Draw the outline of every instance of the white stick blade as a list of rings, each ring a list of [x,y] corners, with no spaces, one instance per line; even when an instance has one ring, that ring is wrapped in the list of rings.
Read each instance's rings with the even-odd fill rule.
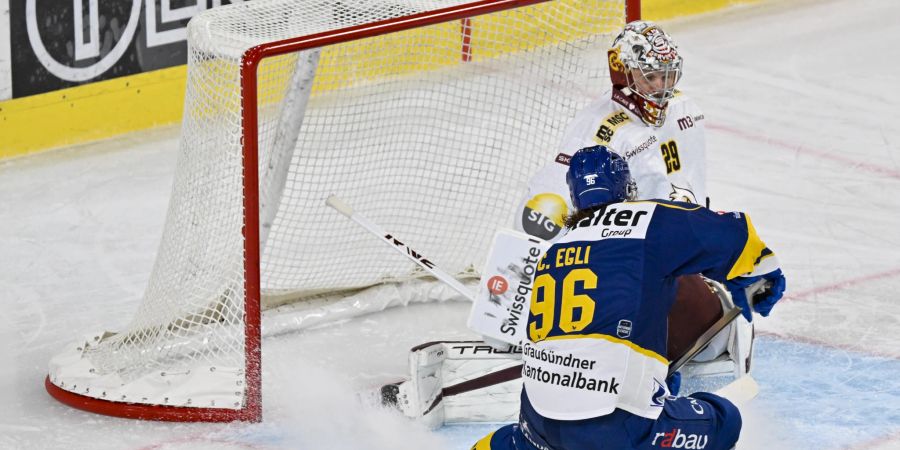
[[[757,396],[759,392],[759,386],[753,377],[748,374],[741,377],[716,391],[716,394],[729,400],[737,406],[741,407]]]
[[[353,216],[353,209],[345,202],[333,194],[326,199],[325,203],[347,217]]]

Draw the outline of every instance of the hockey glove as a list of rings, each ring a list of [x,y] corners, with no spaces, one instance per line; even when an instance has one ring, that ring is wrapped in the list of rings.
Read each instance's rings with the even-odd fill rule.
[[[753,310],[765,317],[768,316],[777,301],[782,298],[786,285],[786,280],[781,270],[777,269],[764,275],[749,277],[737,277],[724,283],[732,295],[732,299],[736,306],[742,307],[742,315],[751,323]]]

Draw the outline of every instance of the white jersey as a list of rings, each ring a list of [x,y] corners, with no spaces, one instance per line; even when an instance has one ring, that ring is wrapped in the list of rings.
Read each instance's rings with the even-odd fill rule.
[[[705,134],[703,124],[704,116],[698,106],[684,94],[678,93],[669,103],[664,124],[657,128],[646,125],[638,116],[607,96],[592,103],[578,113],[567,129],[560,145],[560,154],[536,173],[529,182],[528,193],[521,205],[515,226],[519,230],[547,240],[558,237],[563,227],[564,217],[574,211],[566,181],[569,159],[579,149],[602,144],[628,160],[632,177],[637,185],[638,199],[659,199],[689,202],[707,206],[705,163]]]

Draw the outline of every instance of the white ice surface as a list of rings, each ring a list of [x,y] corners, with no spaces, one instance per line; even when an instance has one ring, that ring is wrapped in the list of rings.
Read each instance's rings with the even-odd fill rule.
[[[682,88],[697,99],[706,112],[710,186],[713,208],[747,210],[765,241],[778,253],[788,277],[789,294],[769,318],[759,318],[755,371],[762,393],[744,411],[745,423],[740,449],[900,449],[900,233],[900,61],[900,3],[886,0],[805,0],[739,7],[726,12],[667,24],[687,58]],[[466,449],[492,426],[457,427],[429,432],[388,413],[360,406],[354,392],[404,375],[406,348],[428,340],[471,337],[464,327],[467,305],[455,303],[410,306],[304,332],[271,337],[264,342],[264,422],[260,424],[180,424],[146,423],[104,417],[69,409],[49,397],[42,388],[48,359],[77,336],[104,327],[114,329],[130,320],[149,276],[163,224],[177,145],[177,129],[165,129],[0,164],[0,449],[172,449],[191,448]]]

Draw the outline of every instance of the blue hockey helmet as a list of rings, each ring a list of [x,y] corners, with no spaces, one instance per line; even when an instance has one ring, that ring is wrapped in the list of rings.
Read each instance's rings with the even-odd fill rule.
[[[632,199],[635,189],[627,162],[619,155],[611,151],[605,146],[600,145],[581,149],[572,156],[566,178],[573,204],[577,210],[581,210],[602,204],[622,201]]]

